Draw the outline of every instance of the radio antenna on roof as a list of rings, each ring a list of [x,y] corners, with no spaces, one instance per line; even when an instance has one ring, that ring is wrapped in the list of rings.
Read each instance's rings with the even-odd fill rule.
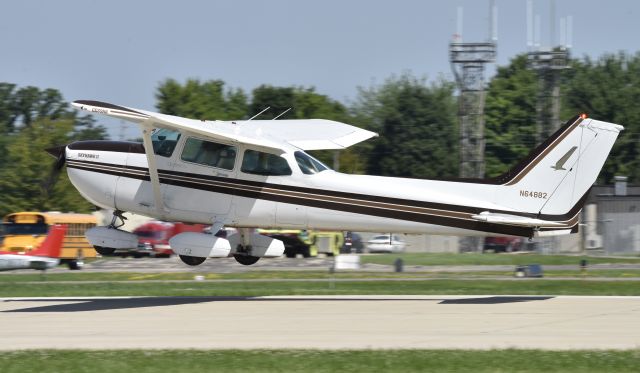
[[[286,113],[291,110],[291,107],[287,109],[272,119],[273,120],[275,120],[280,117]]]
[[[264,109],[246,121],[250,121],[257,117],[271,108],[270,107],[269,105],[268,107]]]

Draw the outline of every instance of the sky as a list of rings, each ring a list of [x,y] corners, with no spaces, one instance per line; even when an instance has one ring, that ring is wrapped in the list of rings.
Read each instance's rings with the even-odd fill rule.
[[[448,59],[448,45],[456,31],[458,7],[462,7],[463,19],[462,37],[464,42],[483,42],[489,38],[489,0],[324,0],[318,1],[296,0],[122,1],[22,0],[0,2],[0,81],[60,90],[67,100],[92,99],[147,110],[155,110],[155,91],[162,80],[172,78],[182,82],[190,77],[204,80],[221,79],[230,87],[243,89],[247,92],[262,84],[315,87],[317,92],[347,103],[356,100],[358,88],[379,84],[389,77],[408,71],[420,77],[453,79]],[[560,17],[572,16],[573,21],[572,56],[596,58],[607,52],[627,51],[633,53],[639,50],[640,21],[640,0],[555,0],[556,37],[552,44],[550,33],[550,0],[533,0],[533,12],[540,15],[542,46],[558,45]],[[516,55],[527,51],[526,0],[496,0],[498,12],[498,50],[497,65],[505,65]],[[135,128],[120,129],[120,123],[97,118],[108,127],[112,137],[138,137]],[[494,74],[496,65],[490,65],[488,75]]]

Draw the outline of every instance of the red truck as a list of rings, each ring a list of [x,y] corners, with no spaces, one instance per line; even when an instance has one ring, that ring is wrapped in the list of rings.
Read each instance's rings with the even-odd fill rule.
[[[199,224],[171,223],[159,221],[150,221],[140,226],[132,232],[138,236],[138,246],[136,252],[132,254],[137,257],[143,256],[166,257],[170,257],[173,253],[168,240],[179,233],[188,232],[202,232],[208,225]]]

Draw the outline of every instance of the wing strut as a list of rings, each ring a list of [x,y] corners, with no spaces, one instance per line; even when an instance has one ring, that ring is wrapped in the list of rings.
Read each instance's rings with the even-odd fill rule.
[[[162,216],[164,216],[166,212],[162,198],[158,173],[151,135],[153,128],[149,120],[140,123],[143,135],[143,142],[149,170],[150,180],[154,197],[155,210]]]

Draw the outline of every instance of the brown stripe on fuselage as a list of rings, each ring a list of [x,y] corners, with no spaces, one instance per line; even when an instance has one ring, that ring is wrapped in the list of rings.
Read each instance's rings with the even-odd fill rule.
[[[482,228],[498,226],[498,224],[485,223],[472,218],[473,212],[465,211],[445,210],[428,207],[415,206],[427,202],[406,200],[402,205],[392,198],[385,198],[390,202],[374,201],[381,196],[348,194],[343,196],[331,195],[339,192],[327,190],[300,188],[306,191],[286,190],[282,187],[295,188],[299,187],[272,184],[251,182],[239,179],[217,178],[212,179],[198,174],[189,174],[160,170],[160,180],[162,184],[166,184],[226,194],[242,196],[250,198],[263,199],[350,212],[409,220],[427,222],[417,216],[424,216],[431,223],[445,219],[443,225],[451,224],[455,221],[465,221],[469,223],[459,227],[471,229],[469,224],[473,224],[475,230],[486,230],[477,228]],[[107,164],[100,162],[69,160],[69,167],[149,181],[147,168]],[[577,223],[577,214],[580,210],[579,206],[584,201],[585,195],[571,211],[566,220],[550,220],[563,225],[541,225],[546,230],[553,230],[570,228]],[[506,211],[491,211],[497,213],[503,213],[541,218],[548,220],[539,215]],[[506,225],[514,228],[513,235],[522,235],[524,229],[533,229],[530,227]],[[450,205],[451,208],[471,209],[478,211],[482,209],[466,206],[458,206]],[[498,233],[507,233],[496,231],[492,231]]]

